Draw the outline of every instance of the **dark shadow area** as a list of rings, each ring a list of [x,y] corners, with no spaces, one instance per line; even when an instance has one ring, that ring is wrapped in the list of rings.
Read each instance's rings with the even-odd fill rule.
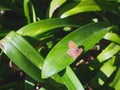
[[[58,73],[61,77],[62,77],[66,71],[66,69],[63,70]]]
[[[112,1],[108,0],[94,0],[94,2],[104,11],[116,12],[115,11],[119,13],[120,13],[118,6],[118,2],[116,1],[110,0]]]

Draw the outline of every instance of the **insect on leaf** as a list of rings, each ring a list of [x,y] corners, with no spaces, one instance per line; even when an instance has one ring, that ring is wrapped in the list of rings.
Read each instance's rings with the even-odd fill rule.
[[[68,52],[67,52],[69,56],[72,56],[74,60],[78,58],[78,56],[82,53],[83,49],[82,48],[78,48],[78,46],[74,43],[76,42],[70,41],[69,40],[68,47],[69,47]]]

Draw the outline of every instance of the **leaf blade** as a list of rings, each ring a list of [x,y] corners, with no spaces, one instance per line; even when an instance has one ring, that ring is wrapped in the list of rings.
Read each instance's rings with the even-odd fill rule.
[[[53,29],[66,26],[73,26],[78,27],[79,26],[76,22],[69,20],[71,19],[65,18],[67,19],[61,19],[57,18],[55,19],[49,19],[43,20],[33,23],[30,24],[25,26],[25,27],[22,28],[17,31],[17,33],[23,36],[30,36],[36,39],[41,40],[39,39],[43,38],[44,33],[51,31]]]
[[[112,43],[98,55],[97,58],[99,61],[99,62],[103,62],[108,59],[112,57],[117,53],[120,51],[120,45],[114,44],[116,43]]]
[[[49,18],[51,18],[53,13],[54,13],[54,11],[58,8],[64,3],[68,0],[59,0],[55,1],[57,0],[52,0],[50,5]]]
[[[70,40],[75,41],[78,46],[84,46],[84,51],[87,51],[88,50],[96,44],[105,34],[106,33],[110,30],[111,30],[112,26],[111,28],[106,28],[106,29],[102,27],[105,27],[106,25],[102,23],[97,23],[99,24],[92,23],[92,24],[86,25],[76,30],[68,35],[57,44],[50,52],[47,56],[43,65],[42,77],[45,78],[46,78],[60,71],[65,68],[65,67],[69,65],[73,62],[75,61],[71,58],[71,57],[67,55],[68,45],[68,43]],[[88,31],[90,30],[91,30],[91,33],[90,31],[88,35]],[[57,55],[60,58],[56,58]],[[93,28],[92,26],[93,25]],[[97,32],[99,33],[96,33]]]
[[[8,57],[18,66],[23,70],[29,75],[36,80],[42,82],[40,81],[44,81],[41,79],[41,74],[40,76],[41,70],[37,67],[33,64],[33,63],[28,60],[30,59],[26,57],[22,52],[23,51],[20,51],[15,45],[14,47],[13,41],[14,43],[13,37],[14,39],[15,37],[19,43],[20,39],[16,38],[16,34],[15,32],[10,32],[5,38],[0,41],[1,48]],[[24,42],[26,41],[22,41],[23,46],[24,45],[27,47],[26,48],[23,49],[29,49],[27,48],[28,45],[29,46],[28,44],[27,46],[24,44]],[[11,39],[7,39],[9,38],[12,37],[12,41]],[[31,49],[34,51],[32,47]],[[19,48],[21,48],[20,46]],[[16,41],[15,42],[16,44]]]

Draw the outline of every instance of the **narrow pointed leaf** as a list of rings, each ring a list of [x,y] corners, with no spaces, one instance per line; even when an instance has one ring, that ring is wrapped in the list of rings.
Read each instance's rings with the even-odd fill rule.
[[[41,57],[40,56],[38,52],[26,41],[21,37],[19,35],[12,31],[12,32],[9,33],[5,38],[0,41],[0,46],[3,51],[10,59],[11,60],[18,66],[23,70],[29,75],[33,78],[38,81],[42,81],[41,77],[40,73],[41,75],[41,71],[42,70],[38,69],[42,67],[43,58]]]
[[[68,66],[66,69],[64,74],[60,76],[61,75],[56,74],[51,77],[56,80],[56,78],[58,82],[61,83],[61,82],[65,84],[68,89],[69,90],[84,90],[84,88],[79,80],[70,67]],[[62,81],[60,81],[61,78]]]
[[[63,3],[67,1],[68,0],[52,0],[50,6],[49,17],[51,18],[55,10],[60,7]]]
[[[30,17],[30,12],[29,5],[30,1],[28,0],[24,0],[24,13],[27,19],[27,22],[30,23],[31,22]]]
[[[78,5],[77,5],[73,8],[67,11],[61,15],[61,18],[67,17],[78,13],[92,11],[100,11],[101,10],[99,6],[97,5],[96,4],[93,0],[90,0],[89,2],[86,0],[81,0]]]
[[[90,1],[86,0],[80,0],[79,4],[76,5],[76,6],[62,14],[61,17],[62,18],[70,16],[76,14],[84,12],[95,11],[108,10],[110,11],[111,9],[111,11],[115,9],[117,9],[116,4],[117,3],[110,3],[109,1],[105,0],[100,0],[102,1],[96,0],[88,0]]]
[[[114,42],[120,44],[120,38],[117,34],[113,33],[109,32],[111,33],[107,33],[104,37],[104,39],[106,39]]]
[[[120,89],[119,85],[120,83],[120,79],[118,79],[118,81],[114,87],[115,90],[119,90]]]
[[[43,65],[42,77],[45,78],[46,78],[60,71],[73,62],[74,62],[73,58],[71,57],[67,54],[68,48],[68,43],[69,41],[73,41],[79,46],[83,46],[84,51],[87,51],[92,48],[95,44],[101,40],[106,33],[114,27],[110,27],[106,28],[108,26],[104,24],[106,23],[91,23],[93,24],[89,24],[77,29],[77,30],[74,31],[61,40],[49,53],[47,56]]]
[[[42,68],[43,60],[44,60],[38,53],[27,41],[16,33],[12,31],[13,32],[11,32],[4,38],[0,41],[0,47],[3,51],[11,60],[12,61],[25,72],[30,76],[36,80],[37,81],[43,82],[43,80],[41,78],[41,71],[40,69]],[[64,77],[60,76],[57,74],[51,77],[56,81],[66,85],[69,89],[70,90],[80,90],[76,88],[81,88],[81,90],[83,90],[83,88],[81,84],[77,78],[74,74],[74,73],[71,69],[70,67],[68,70],[67,68],[67,70],[64,75],[65,75]],[[71,74],[73,78],[74,76],[74,80],[73,80],[70,78]],[[70,89],[73,88],[75,89]]]
[[[17,33],[19,33],[21,35],[25,36],[29,36],[33,37],[37,39],[41,39],[41,38],[44,34],[44,33],[49,31],[55,28],[57,28],[67,26],[78,26],[75,22],[68,19],[48,19],[46,20],[42,20],[35,23],[30,24],[18,30]]]
[[[108,59],[112,57],[117,53],[120,51],[120,45],[116,45],[115,43],[111,43],[108,47],[99,54],[97,58],[99,61],[99,62],[103,62]]]
[[[69,66],[68,68],[67,66],[66,71],[68,74],[64,74],[63,77],[65,84],[68,88],[68,90],[84,90],[84,89],[79,80],[76,76],[77,75],[73,74],[73,72],[71,68]],[[68,81],[72,82],[68,84]],[[67,82],[66,83],[66,81],[67,81]],[[73,88],[73,86],[74,86],[74,87]]]

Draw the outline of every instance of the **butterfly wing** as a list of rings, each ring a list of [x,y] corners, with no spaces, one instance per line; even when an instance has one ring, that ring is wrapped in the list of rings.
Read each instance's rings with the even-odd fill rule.
[[[69,57],[70,56],[74,56],[74,54],[77,48],[78,48],[76,44],[72,41],[69,41],[68,46],[69,47],[68,52]]]
[[[72,41],[69,41],[68,46],[71,50],[71,48],[76,49],[79,47]]]
[[[77,45],[72,41],[69,41],[68,46],[69,47],[68,51],[68,55],[73,57],[74,60],[82,53],[83,49],[81,48],[79,49]]]

